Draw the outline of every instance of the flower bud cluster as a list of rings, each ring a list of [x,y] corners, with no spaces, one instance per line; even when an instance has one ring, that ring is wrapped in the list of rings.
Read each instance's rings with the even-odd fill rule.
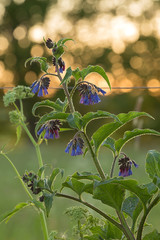
[[[37,195],[38,194],[42,191],[40,187],[37,187],[37,175],[35,175],[35,174],[31,172],[27,174],[24,174],[22,178],[23,180],[27,185],[33,193],[33,194]]]

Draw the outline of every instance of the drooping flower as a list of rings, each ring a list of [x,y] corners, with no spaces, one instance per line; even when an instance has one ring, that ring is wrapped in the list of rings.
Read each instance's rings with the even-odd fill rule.
[[[40,78],[39,80],[34,81],[32,85],[30,86],[32,90],[33,94],[34,93],[38,92],[38,95],[36,96],[42,97],[44,92],[45,95],[49,94],[48,93],[48,91],[47,91],[49,87],[50,81],[51,80],[47,77],[42,77],[44,78]]]
[[[59,134],[61,123],[60,121],[56,119],[57,120],[51,120],[42,125],[42,127],[40,129],[37,133],[39,136],[44,130],[45,132],[44,138],[47,139],[54,139],[54,137],[57,138],[59,138]]]
[[[48,38],[46,42],[45,41],[46,46],[50,49],[53,48],[54,44],[52,40],[49,38]]]
[[[62,59],[61,56],[58,60],[58,65],[60,73],[64,73],[62,72],[65,71],[65,63]],[[56,66],[56,59],[54,56],[52,62],[53,62],[53,66]],[[57,68],[55,71],[57,72]]]
[[[85,105],[89,105],[97,103],[99,103],[101,100],[98,95],[99,91],[100,92],[104,95],[106,92],[100,88],[93,84],[85,83],[81,84],[80,85],[78,88],[78,89],[80,93],[81,99],[80,98],[80,103]]]
[[[120,176],[124,177],[132,175],[132,169],[131,171],[132,164],[132,162],[137,169],[138,165],[135,163],[136,162],[132,160],[125,155],[124,156],[124,157],[120,159],[119,160],[119,169],[120,167],[119,176]]]
[[[80,137],[76,137],[72,139],[68,144],[66,149],[65,150],[66,153],[69,153],[71,147],[72,147],[71,156],[82,155],[83,153],[82,149],[84,146],[84,142],[82,138]]]

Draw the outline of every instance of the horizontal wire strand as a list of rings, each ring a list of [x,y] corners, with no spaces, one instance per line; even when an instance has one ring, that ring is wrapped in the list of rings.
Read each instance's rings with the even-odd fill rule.
[[[145,90],[146,89],[160,89],[160,87],[156,86],[157,87],[150,87],[142,86],[140,87],[111,87],[111,89],[119,90],[120,89],[130,89],[135,90],[140,89],[144,90],[143,89]],[[47,89],[64,89],[61,87],[50,87]],[[0,87],[0,89],[12,89],[15,87]],[[109,89],[109,87],[101,87],[99,88],[105,89]],[[68,89],[73,89],[73,87],[68,87]]]

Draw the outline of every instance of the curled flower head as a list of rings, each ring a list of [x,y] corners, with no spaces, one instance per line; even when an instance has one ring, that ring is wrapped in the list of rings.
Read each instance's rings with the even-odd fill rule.
[[[84,142],[82,138],[80,137],[76,137],[72,139],[68,144],[66,149],[65,150],[66,153],[69,153],[71,147],[72,147],[71,156],[82,155],[83,153],[82,149],[84,146]]]
[[[56,119],[57,120],[51,120],[44,124],[42,126],[38,132],[37,133],[39,136],[44,130],[45,132],[44,138],[47,139],[54,139],[54,137],[57,138],[59,138],[59,134],[61,123],[60,121]]]
[[[125,154],[123,158],[119,159],[119,167],[120,169],[119,176],[123,176],[124,177],[132,175],[132,169],[131,171],[132,164],[132,162],[137,169],[138,165],[135,163],[136,162],[130,159],[129,159]]]
[[[50,80],[48,77],[43,77],[38,80],[34,81],[32,85],[30,86],[32,90],[33,94],[34,93],[38,92],[38,96],[41,97],[43,96],[43,91],[46,96],[48,93],[47,89],[49,88]]]
[[[101,101],[98,95],[99,91],[100,92],[104,95],[106,92],[100,88],[94,85],[95,84],[84,83],[82,85],[81,83],[79,87],[78,88],[78,89],[80,93],[81,99],[80,98],[80,103],[85,105],[89,105],[93,104],[98,103]]]
[[[58,60],[58,64],[60,73],[64,73],[62,72],[65,71],[65,63],[62,59],[61,56]],[[56,59],[54,56],[52,60],[53,66],[56,66]],[[57,73],[57,68],[56,71]]]
[[[46,42],[46,45],[49,49],[53,48],[54,44],[52,40],[49,38],[48,38]]]

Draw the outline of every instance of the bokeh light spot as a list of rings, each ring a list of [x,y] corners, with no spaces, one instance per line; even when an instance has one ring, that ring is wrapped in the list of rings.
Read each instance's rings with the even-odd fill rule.
[[[45,31],[43,27],[44,26],[39,25],[35,25],[29,29],[29,31],[28,36],[30,40],[34,42],[41,43],[43,42],[43,37],[45,37],[46,33],[45,35]]]
[[[31,54],[32,58],[33,56],[37,56],[41,57],[43,55],[44,51],[43,47],[37,44],[35,45],[31,48]]]
[[[15,39],[20,40],[25,38],[27,32],[26,27],[21,25],[21,26],[16,27],[13,32],[13,35]]]
[[[30,71],[25,74],[25,79],[26,83],[31,84],[36,80],[37,80],[37,75],[34,71]]]

